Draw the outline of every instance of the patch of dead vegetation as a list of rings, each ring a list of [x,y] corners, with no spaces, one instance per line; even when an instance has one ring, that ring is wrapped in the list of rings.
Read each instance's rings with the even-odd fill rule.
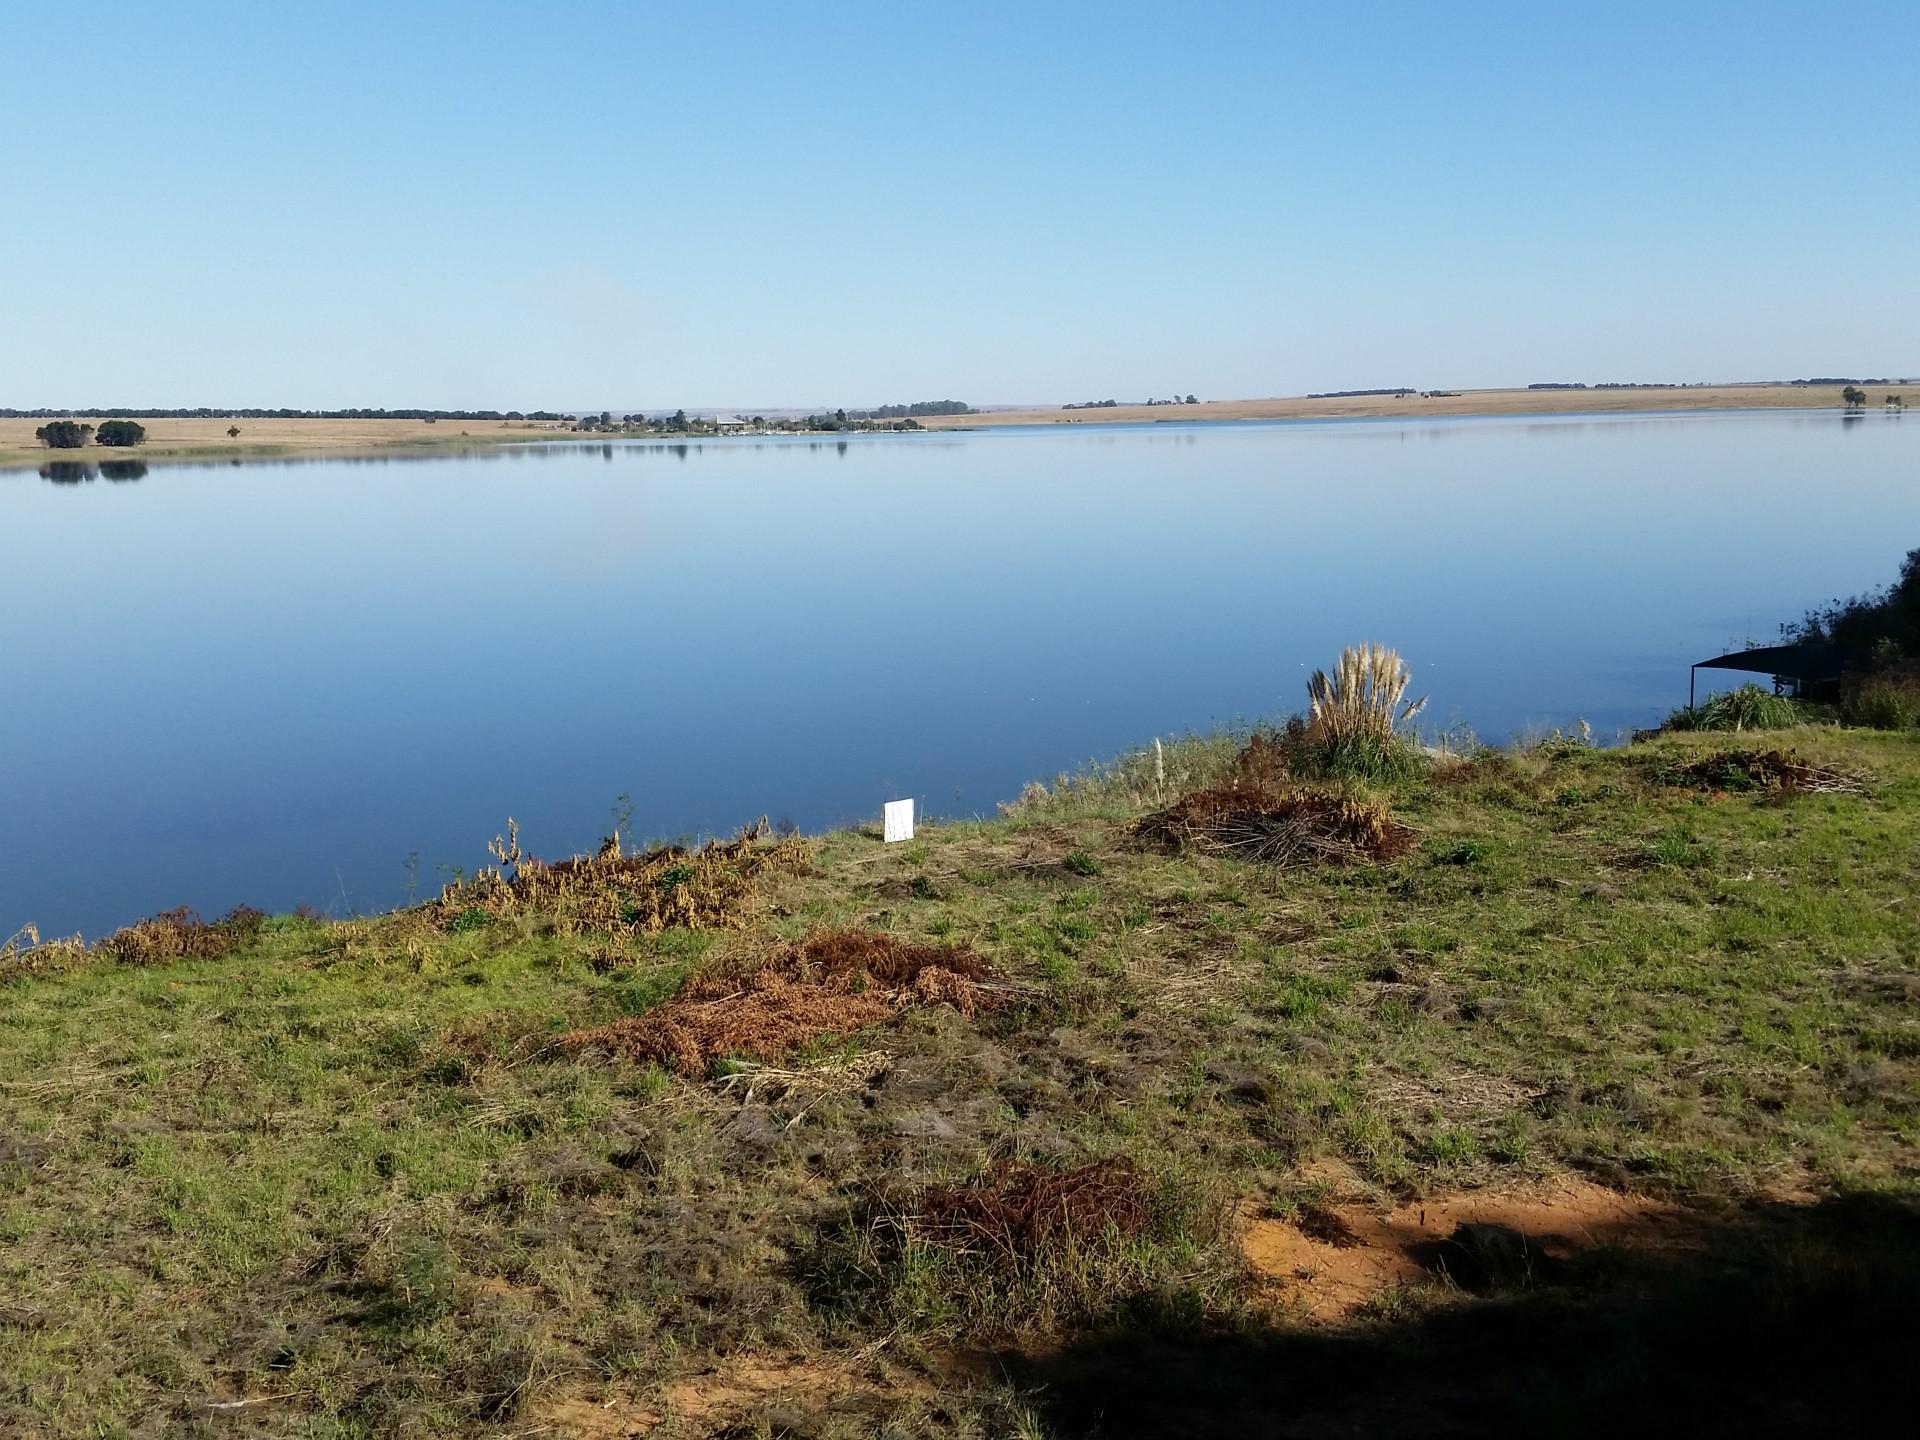
[[[118,930],[100,942],[98,948],[110,958],[125,964],[148,965],[188,958],[218,958],[257,940],[267,920],[264,912],[242,904],[215,922],[205,922],[190,908],[183,905]]]
[[[1142,818],[1133,829],[1138,840],[1170,852],[1192,849],[1280,866],[1304,863],[1384,863],[1409,852],[1417,841],[1416,831],[1393,819],[1386,802],[1334,786],[1282,779],[1215,786],[1189,793],[1173,805]]]
[[[467,881],[450,884],[430,907],[439,923],[453,927],[475,912],[489,918],[531,913],[548,919],[562,932],[649,934],[672,928],[740,929],[751,919],[757,878],[770,872],[797,871],[808,865],[812,853],[806,840],[794,836],[769,839],[764,820],[743,830],[733,841],[711,841],[696,849],[675,845],[624,855],[617,836],[605,841],[597,854],[548,863],[520,851],[517,827],[510,820],[506,837],[497,837],[489,848],[500,863]]]
[[[1475,1291],[1525,1287],[1548,1276],[1554,1267],[1584,1250],[1613,1245],[1637,1250],[1687,1248],[1697,1244],[1702,1230],[1696,1218],[1671,1203],[1612,1190],[1578,1177],[1565,1176],[1537,1184],[1437,1196],[1385,1210],[1364,1202],[1308,1205],[1294,1218],[1250,1217],[1243,1222],[1240,1240],[1243,1256],[1256,1275],[1277,1288],[1284,1302],[1308,1322],[1328,1324],[1354,1319],[1391,1290],[1435,1282]]]
[[[890,1019],[916,1005],[948,1004],[965,1015],[1002,1003],[1019,990],[1002,982],[984,958],[964,946],[916,943],[869,930],[820,931],[798,943],[782,945],[756,967],[721,966],[692,975],[675,998],[642,1015],[561,1035],[559,1045],[567,1050],[600,1049],[629,1060],[654,1063],[691,1078],[706,1075],[716,1060],[737,1056],[775,1063],[816,1039],[845,1036]]]
[[[963,1253],[981,1254],[1013,1266],[1056,1247],[1092,1241],[1110,1233],[1133,1237],[1146,1231],[1154,1220],[1148,1189],[1139,1169],[1126,1158],[1112,1158],[1069,1170],[1003,1161],[976,1180],[961,1186],[930,1189],[922,1194],[908,1221],[919,1237]]]
[[[1664,783],[1677,787],[1719,793],[1761,792],[1779,794],[1816,793],[1867,795],[1867,787],[1856,777],[1802,760],[1795,751],[1775,749],[1762,751],[1727,751],[1705,755],[1685,763],[1666,767],[1659,774]]]

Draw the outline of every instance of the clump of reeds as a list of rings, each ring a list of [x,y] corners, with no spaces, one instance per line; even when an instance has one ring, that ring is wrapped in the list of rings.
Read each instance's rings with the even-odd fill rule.
[[[1806,722],[1801,709],[1791,698],[1774,694],[1752,682],[1716,695],[1697,706],[1680,708],[1668,717],[1664,728],[1677,731],[1742,731],[1787,728]]]
[[[1309,682],[1310,711],[1307,723],[1309,733],[1317,742],[1339,743],[1363,736],[1386,739],[1424,710],[1428,697],[1405,700],[1411,681],[1411,671],[1397,651],[1371,642],[1344,648],[1332,676],[1317,669]]]
[[[1398,652],[1385,645],[1365,643],[1343,649],[1332,675],[1317,669],[1308,684],[1309,711],[1305,719],[1291,719],[1279,739],[1290,769],[1301,774],[1386,780],[1411,778],[1425,770],[1425,753],[1403,728],[1424,710],[1428,698],[1407,699],[1412,673]]]

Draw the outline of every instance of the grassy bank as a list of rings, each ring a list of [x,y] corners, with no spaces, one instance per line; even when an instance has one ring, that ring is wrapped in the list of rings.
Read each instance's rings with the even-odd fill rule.
[[[161,927],[107,950],[16,956],[0,1000],[0,1432],[59,1435],[1064,1435],[1570,1432],[1711,1415],[1766,1431],[1851,1415],[1899,1375],[1920,1246],[1908,1208],[1920,1155],[1920,737],[1815,727],[1753,735],[1696,733],[1606,752],[1568,742],[1480,755],[1352,794],[1409,832],[1379,860],[1327,852],[1276,865],[1136,833],[1138,819],[1236,771],[1237,740],[1193,740],[1027,794],[1000,820],[933,826],[904,846],[852,831],[785,848],[619,859],[468,887],[420,909],[348,924],[240,916],[220,935]],[[1660,1244],[1579,1245],[1515,1279],[1489,1259],[1439,1264],[1370,1291],[1335,1321],[1311,1311],[1312,1267],[1264,1265],[1247,1238],[1260,1225],[1343,1250],[1366,1215],[1567,1194],[1571,1185],[1628,1196]],[[745,996],[776,1009],[803,991],[819,1034],[756,1066],[729,1058]],[[843,972],[804,938],[856,931],[923,945],[912,970]],[[1836,788],[1769,789],[1765,769],[1711,757],[1788,747]],[[724,1034],[707,1049],[643,1048]]]

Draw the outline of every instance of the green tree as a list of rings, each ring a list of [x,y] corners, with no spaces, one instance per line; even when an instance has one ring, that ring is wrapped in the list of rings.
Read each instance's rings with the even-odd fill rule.
[[[1850,408],[1856,408],[1864,405],[1867,397],[1864,391],[1853,385],[1847,385],[1842,394],[1843,403]]]
[[[58,420],[39,427],[35,431],[36,438],[46,447],[67,449],[84,447],[93,433],[93,426],[69,420]]]
[[[139,445],[146,437],[145,427],[138,423],[128,420],[108,420],[102,422],[95,434],[96,443],[103,446],[122,447]]]
[[[230,425],[226,432],[229,438],[237,438],[241,433],[241,428],[236,425]]]

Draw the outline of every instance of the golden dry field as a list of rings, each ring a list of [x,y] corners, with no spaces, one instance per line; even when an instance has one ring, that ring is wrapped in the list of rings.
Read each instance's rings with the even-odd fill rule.
[[[1731,385],[1650,389],[1529,390],[1525,389],[1472,390],[1449,395],[1399,397],[1382,395],[1335,398],[1290,397],[1202,402],[1194,405],[1122,405],[1111,408],[1069,410],[1047,407],[921,418],[922,426],[941,429],[1022,424],[1213,420],[1421,417],[1472,415],[1598,413],[1703,409],[1840,407],[1841,386]],[[1868,386],[1869,410],[1883,406],[1886,393],[1900,393],[1909,407],[1920,401],[1920,385]]]
[[[26,464],[48,458],[91,460],[134,457],[145,459],[344,454],[434,446],[451,448],[542,439],[558,432],[547,427],[556,422],[363,419],[288,419],[206,418],[142,420],[148,439],[138,448],[114,449],[93,446],[62,452],[45,450],[35,438],[35,431],[45,420],[0,418],[0,467]],[[69,417],[98,426],[101,417],[78,414]],[[227,435],[230,425],[240,428],[237,438]]]

